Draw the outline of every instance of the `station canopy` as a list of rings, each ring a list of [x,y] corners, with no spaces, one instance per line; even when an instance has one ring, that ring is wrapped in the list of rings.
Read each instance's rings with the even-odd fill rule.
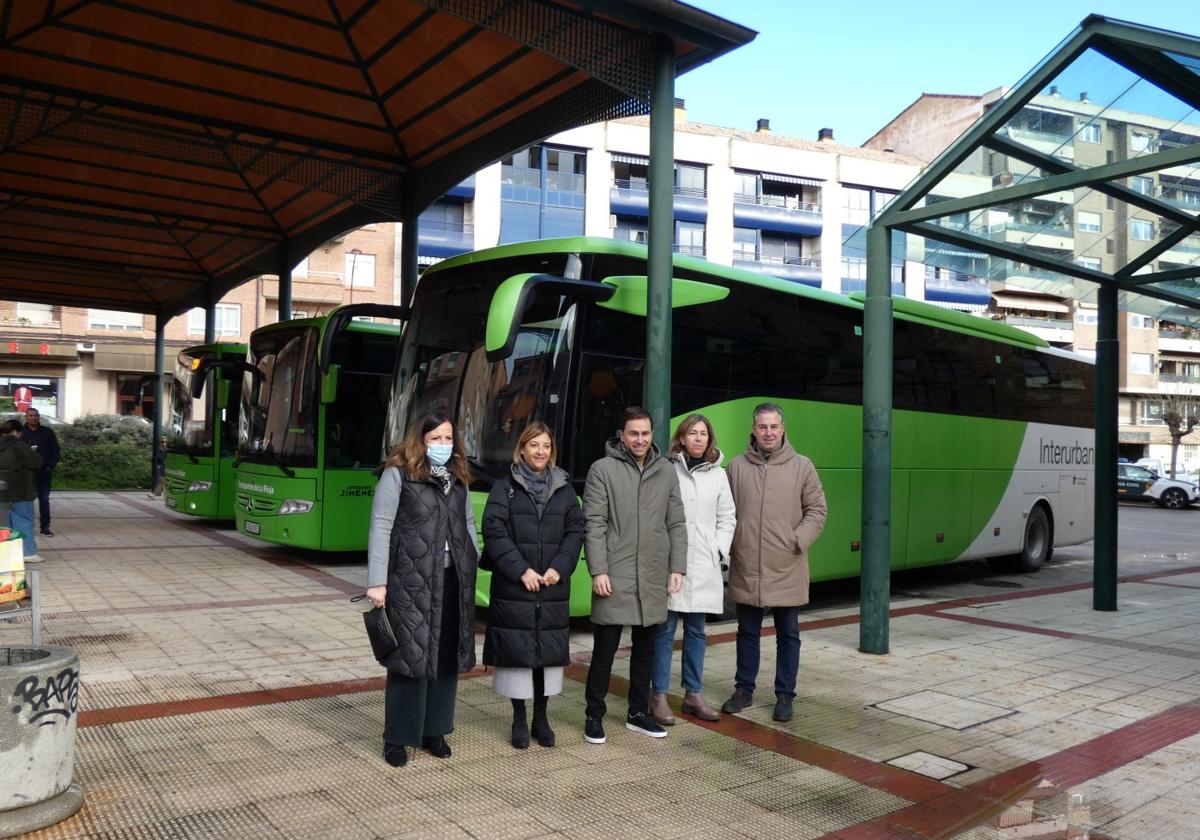
[[[0,28],[0,298],[171,315],[215,299],[253,275],[278,272],[282,257],[296,263],[318,245],[361,224],[410,218],[477,169],[547,136],[583,124],[649,112],[655,38],[666,38],[674,48],[677,72],[683,72],[753,39],[755,32],[672,0],[121,0],[27,0],[4,4]]]
[[[1090,301],[1100,285],[1116,285],[1122,308],[1190,326],[1200,323],[1200,39],[1092,15],[942,154],[880,214],[876,223],[910,234],[903,252],[891,256],[953,268],[1012,288],[1022,288]]]

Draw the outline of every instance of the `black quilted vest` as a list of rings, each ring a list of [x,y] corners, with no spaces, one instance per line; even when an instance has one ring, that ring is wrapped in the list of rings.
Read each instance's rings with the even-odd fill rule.
[[[477,551],[465,524],[466,490],[457,479],[447,495],[436,481],[412,481],[405,475],[390,538],[386,606],[399,646],[386,664],[388,670],[413,679],[436,679],[441,645],[457,645],[458,673],[470,671],[475,665],[475,622],[474,599]],[[446,543],[458,576],[459,624],[457,639],[440,639],[444,575],[443,560]]]

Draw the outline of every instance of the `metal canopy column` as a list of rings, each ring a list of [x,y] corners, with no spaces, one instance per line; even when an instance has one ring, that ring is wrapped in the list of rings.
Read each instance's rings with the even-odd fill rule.
[[[668,38],[659,36],[655,43],[653,86],[651,95],[648,245],[648,287],[645,386],[645,406],[652,415],[655,430],[654,441],[665,454],[669,437],[671,378],[671,289],[673,270],[672,256],[674,239],[673,201],[674,187],[674,94],[675,60],[674,46]]]
[[[419,215],[411,210],[404,215],[401,224],[401,300],[396,302],[402,306],[411,306],[419,273],[418,261],[419,235]]]
[[[278,315],[277,320],[281,322],[292,319],[292,268],[291,249],[289,240],[285,239],[280,242],[279,256],[278,285]]]
[[[158,468],[162,447],[164,399],[165,343],[165,331],[167,319],[161,310],[155,314],[154,377],[154,407],[150,488],[155,488],[158,477]]]
[[[882,224],[874,223],[867,230],[867,280],[863,335],[864,357],[862,483],[862,551],[860,597],[860,652],[886,654],[889,650],[892,379],[891,230]]]
[[[215,342],[216,338],[216,321],[217,297],[210,280],[205,315],[204,340],[204,344],[211,344]]]
[[[1095,412],[1094,562],[1093,609],[1103,611],[1115,611],[1117,607],[1117,551],[1118,529],[1117,519],[1118,395],[1119,345],[1117,333],[1118,291],[1116,285],[1102,285],[1098,292],[1098,327],[1096,349]]]

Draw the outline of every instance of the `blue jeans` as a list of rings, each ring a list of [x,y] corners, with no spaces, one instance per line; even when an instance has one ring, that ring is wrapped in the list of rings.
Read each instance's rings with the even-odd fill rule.
[[[37,547],[34,528],[34,500],[12,502],[9,520],[11,529],[21,532],[23,540],[23,555],[27,557],[37,553]]]
[[[799,664],[800,642],[798,623],[800,607],[772,607],[775,625],[777,654],[775,682],[775,694],[794,697]],[[735,687],[750,693],[754,691],[759,668],[761,628],[766,609],[748,605],[736,604],[738,623],[736,657]]]
[[[705,613],[681,613],[669,611],[667,620],[655,639],[653,674],[653,687],[656,692],[665,693],[669,690],[674,641],[678,619],[682,618],[684,627],[682,666],[682,685],[686,692],[700,693],[702,686],[703,665],[706,649]]]

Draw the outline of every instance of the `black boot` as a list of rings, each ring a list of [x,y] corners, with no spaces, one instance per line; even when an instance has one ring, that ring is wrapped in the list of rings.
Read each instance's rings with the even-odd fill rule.
[[[444,736],[427,736],[423,738],[422,744],[422,748],[435,757],[444,759],[450,757],[452,753],[451,749]]]
[[[548,721],[547,710],[548,699],[545,695],[534,699],[534,710],[532,722],[532,735],[542,747],[555,747],[555,734]]]
[[[407,755],[406,748],[402,745],[385,744],[383,754],[383,758],[390,766],[397,767],[405,766],[407,759]]]
[[[526,718],[525,700],[512,699],[513,719],[511,733],[511,742],[513,747],[519,749],[527,749],[530,742],[530,734]]]

